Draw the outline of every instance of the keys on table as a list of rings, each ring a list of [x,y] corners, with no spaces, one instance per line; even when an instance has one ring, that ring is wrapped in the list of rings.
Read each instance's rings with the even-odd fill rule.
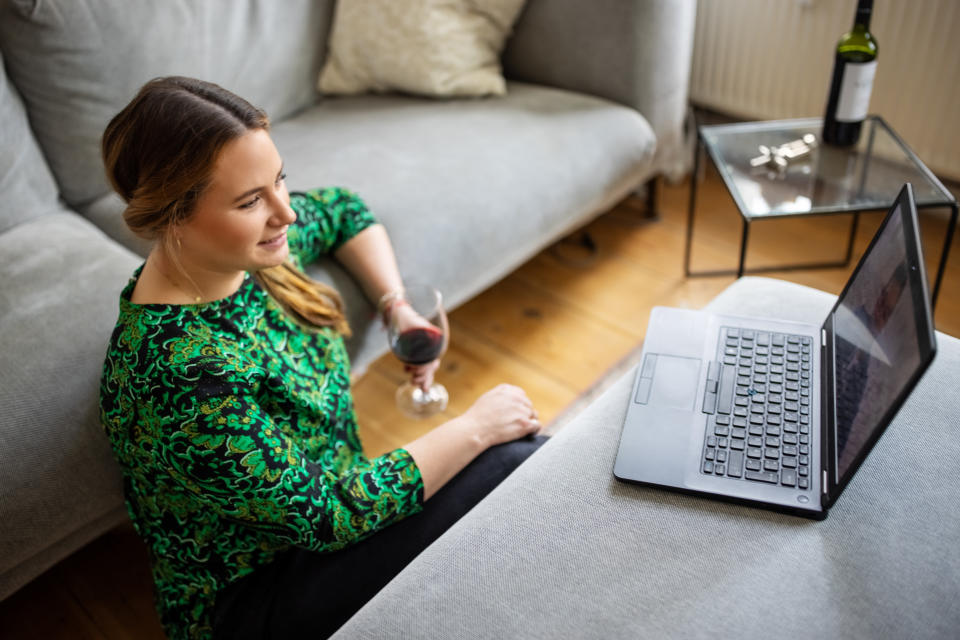
[[[751,159],[749,164],[753,167],[767,167],[782,173],[787,169],[789,162],[806,158],[818,144],[814,134],[807,133],[802,138],[777,146],[758,145],[760,155]]]

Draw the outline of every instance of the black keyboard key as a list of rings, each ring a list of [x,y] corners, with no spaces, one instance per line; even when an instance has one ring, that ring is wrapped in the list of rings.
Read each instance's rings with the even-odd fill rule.
[[[797,478],[794,470],[788,469],[784,469],[781,473],[781,484],[785,486],[795,486]]]
[[[797,467],[797,458],[790,456],[786,456],[781,459],[782,466],[787,468],[794,469]]]
[[[703,465],[703,472],[708,474],[712,474],[714,470],[714,463],[711,461],[705,461]]]
[[[778,461],[774,460],[764,460],[764,469],[768,471],[779,471],[779,465]]]
[[[731,366],[724,366],[721,373],[717,409],[719,413],[726,414],[731,414],[733,395],[735,385],[735,369]]]
[[[718,436],[729,436],[729,427],[720,425],[716,425],[714,430],[714,434]]]
[[[730,417],[727,415],[718,415],[715,419],[716,424],[723,425],[730,425]]]
[[[778,449],[772,448],[766,448],[764,451],[764,456],[769,459],[776,460],[780,458],[780,453]]]
[[[744,475],[746,479],[764,482],[774,484],[778,484],[778,474],[774,472],[746,471]]]
[[[743,440],[734,439],[730,441],[730,448],[733,449],[742,451],[745,445]]]
[[[800,477],[798,483],[799,488],[804,489],[808,489],[809,487],[809,482],[807,478],[805,477]]]
[[[717,396],[715,393],[711,393],[708,388],[705,392],[704,397],[702,413],[713,414],[716,410]]]
[[[726,471],[725,466],[725,464],[716,464],[714,468],[717,475],[725,475]]]
[[[742,473],[743,455],[741,451],[731,451],[727,465],[727,472],[729,476],[740,477]]]
[[[745,465],[748,470],[755,471],[761,471],[762,467],[761,461],[747,458]]]
[[[747,456],[750,458],[758,459],[762,457],[762,450],[759,448],[755,448],[751,447],[747,449]]]
[[[705,457],[704,455],[705,460],[709,461],[713,461],[715,458],[715,449],[711,448],[708,448],[705,453]]]
[[[748,442],[749,446],[754,447],[758,448],[763,446],[763,441],[761,437],[752,436],[748,438]]]

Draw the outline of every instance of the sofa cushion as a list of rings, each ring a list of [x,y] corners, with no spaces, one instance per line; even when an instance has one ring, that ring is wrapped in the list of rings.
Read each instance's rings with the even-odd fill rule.
[[[488,0],[481,5],[470,0],[338,0],[330,39],[330,50],[319,80],[319,87],[324,93],[355,94],[370,91],[386,92],[394,90],[431,96],[468,96],[503,95],[506,88],[499,61],[500,53],[525,0]]]
[[[395,248],[404,279],[430,282],[441,290],[450,309],[493,284],[544,247],[616,203],[650,175],[655,139],[645,120],[634,110],[582,94],[512,82],[506,97],[476,100],[431,101],[401,96],[364,96],[329,99],[274,128],[273,137],[284,160],[291,190],[323,185],[343,185],[358,193],[387,228]],[[356,336],[351,345],[363,344],[353,355],[359,366],[387,350],[383,335],[363,335],[379,329],[371,325],[372,310],[346,275],[328,263],[325,267],[345,297]]]
[[[3,408],[3,426],[0,436],[3,463],[0,467],[0,500],[4,514],[0,522],[0,598],[103,530],[103,519],[115,518],[122,504],[119,470],[100,425],[97,405],[100,373],[110,334],[117,317],[119,294],[139,260],[78,215],[61,210],[51,211],[0,234],[0,333],[3,337],[3,354],[0,360],[0,404]],[[66,536],[74,539],[71,544],[59,545]],[[78,532],[91,537],[86,540],[76,540]]]
[[[88,204],[109,191],[100,160],[99,141],[106,124],[149,79],[165,75],[187,75],[214,81],[265,109],[278,120],[316,101],[315,83],[321,62],[332,8],[332,0],[196,0],[172,3],[143,0],[11,0],[0,3],[0,40],[10,75],[24,98],[33,128],[60,186],[64,199],[75,208]]]
[[[31,132],[20,96],[10,82],[3,68],[3,59],[0,55],[0,156],[0,192],[2,199],[0,206],[0,233],[13,226],[32,219],[54,206],[57,200],[57,188],[50,171]]]

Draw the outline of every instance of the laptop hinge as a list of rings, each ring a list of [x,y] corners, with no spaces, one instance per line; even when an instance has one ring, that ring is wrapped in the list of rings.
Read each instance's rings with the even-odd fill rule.
[[[822,346],[826,348],[827,342],[827,338],[826,331],[823,327],[821,330],[821,334]]]
[[[822,473],[822,491],[823,495],[827,495],[828,488],[827,485],[827,470],[823,468]]]

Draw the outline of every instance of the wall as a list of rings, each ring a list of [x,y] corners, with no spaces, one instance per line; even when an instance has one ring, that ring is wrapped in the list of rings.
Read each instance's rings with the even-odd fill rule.
[[[822,116],[832,71],[835,43],[852,26],[856,0],[699,0],[692,68],[690,99],[694,104],[748,119],[771,119]],[[886,119],[939,177],[960,181],[960,0],[875,0],[871,29],[879,44],[878,68],[869,110]]]

